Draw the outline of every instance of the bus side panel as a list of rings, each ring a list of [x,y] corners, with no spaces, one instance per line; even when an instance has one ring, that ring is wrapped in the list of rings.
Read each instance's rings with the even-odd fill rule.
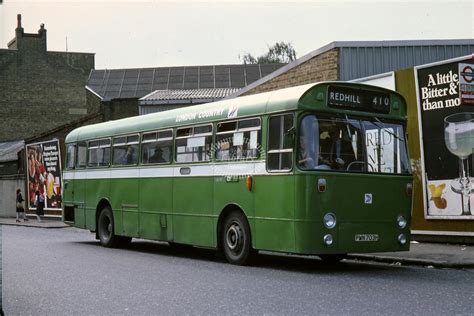
[[[115,234],[120,235],[134,237],[139,237],[138,194],[138,186],[139,180],[137,176],[133,178],[127,178],[113,179],[111,184],[110,193],[110,198],[114,215],[115,227]],[[131,169],[132,171],[138,173],[138,169],[135,170]]]
[[[192,177],[194,167],[190,166],[191,172],[189,176],[178,176],[173,179],[173,241],[179,243],[191,244],[201,246],[213,247],[215,245],[213,217],[212,211],[213,203],[213,177],[207,176],[202,176]]]
[[[94,179],[88,180],[86,187],[85,185],[86,197],[86,206],[85,210],[86,214],[86,228],[92,231],[96,231],[96,218],[97,206],[99,202],[102,197],[109,197],[109,192],[110,184],[109,175],[103,179]]]
[[[86,228],[85,196],[86,178],[81,177],[75,180],[74,185],[74,201],[75,209],[74,207],[75,226],[81,228]],[[85,171],[81,173],[76,173],[76,175],[85,175]]]
[[[140,197],[139,205],[140,205],[140,216],[139,220],[140,226],[140,236],[143,238],[159,240],[168,240],[172,238],[172,224],[171,220],[172,206],[172,196],[173,192],[172,188],[173,182],[172,178],[141,178],[139,191]]]
[[[294,252],[295,247],[294,214],[294,175],[278,175],[259,176],[255,177],[253,189],[255,196],[255,237],[257,249],[277,251]]]
[[[214,179],[214,233],[216,230],[218,218],[222,210],[229,204],[236,204],[241,208],[248,219],[251,231],[253,244],[255,244],[253,219],[254,213],[254,192],[248,192],[246,184],[246,176],[235,177],[217,176]],[[220,236],[216,237],[220,239]]]

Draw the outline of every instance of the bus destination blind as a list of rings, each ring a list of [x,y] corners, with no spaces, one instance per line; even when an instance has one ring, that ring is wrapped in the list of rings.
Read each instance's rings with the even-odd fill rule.
[[[388,113],[390,112],[390,93],[372,91],[355,89],[345,87],[333,86],[328,86],[328,92],[327,103],[328,107],[347,110],[363,111],[367,112]]]

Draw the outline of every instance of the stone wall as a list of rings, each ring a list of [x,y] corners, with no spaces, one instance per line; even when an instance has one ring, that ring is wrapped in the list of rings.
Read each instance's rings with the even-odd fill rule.
[[[94,67],[94,54],[84,53],[50,52],[46,51],[46,31],[42,28],[38,34],[25,34],[17,29],[16,38],[10,42],[9,49],[0,49],[0,116],[2,120],[0,127],[0,141],[25,139],[75,120],[99,110],[87,108],[85,86],[90,72]]]
[[[244,93],[243,95],[248,95],[270,91],[310,83],[324,81],[331,81],[338,80],[339,76],[338,55],[338,49],[335,48],[314,57],[300,64],[286,72]]]

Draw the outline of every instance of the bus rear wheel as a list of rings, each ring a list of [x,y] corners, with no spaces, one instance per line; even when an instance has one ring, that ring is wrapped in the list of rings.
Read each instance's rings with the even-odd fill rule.
[[[239,265],[243,265],[248,264],[253,252],[251,245],[250,229],[247,221],[244,215],[238,211],[233,211],[225,218],[221,239],[224,255],[229,263]]]
[[[101,212],[98,219],[98,233],[100,244],[105,247],[116,247],[121,243],[120,237],[115,235],[114,230],[114,223],[112,210],[108,207],[105,207]]]

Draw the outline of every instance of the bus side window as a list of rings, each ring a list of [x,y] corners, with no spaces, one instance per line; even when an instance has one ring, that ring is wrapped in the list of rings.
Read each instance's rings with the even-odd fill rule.
[[[120,136],[114,138],[113,149],[113,164],[117,166],[126,165],[135,165],[138,163],[139,141],[138,135],[131,135],[129,136]]]
[[[219,123],[217,126],[217,131],[215,151],[216,151],[215,156],[217,160],[237,160],[258,158],[259,156],[258,148],[261,141],[260,118],[255,118],[253,119],[248,119],[236,121]]]
[[[193,162],[210,161],[211,157],[212,133],[212,125],[204,125],[177,129],[175,147],[176,153],[176,162]]]
[[[77,145],[77,151],[76,168],[85,168],[86,166],[87,150],[87,146],[86,142],[79,142]]]
[[[173,143],[172,138],[172,132],[170,129],[169,131],[157,132],[150,133],[142,135],[141,153],[142,151],[142,164],[151,164],[168,163],[171,161],[172,153],[172,147]]]
[[[293,148],[294,138],[292,137],[293,133],[291,132],[294,125],[294,119],[293,114],[287,114],[283,115],[277,115],[270,117],[268,131],[268,145],[267,166],[268,170],[283,171],[291,170],[292,166]]]
[[[69,144],[67,145],[66,154],[66,169],[74,169],[75,161],[76,148],[76,144]]]

